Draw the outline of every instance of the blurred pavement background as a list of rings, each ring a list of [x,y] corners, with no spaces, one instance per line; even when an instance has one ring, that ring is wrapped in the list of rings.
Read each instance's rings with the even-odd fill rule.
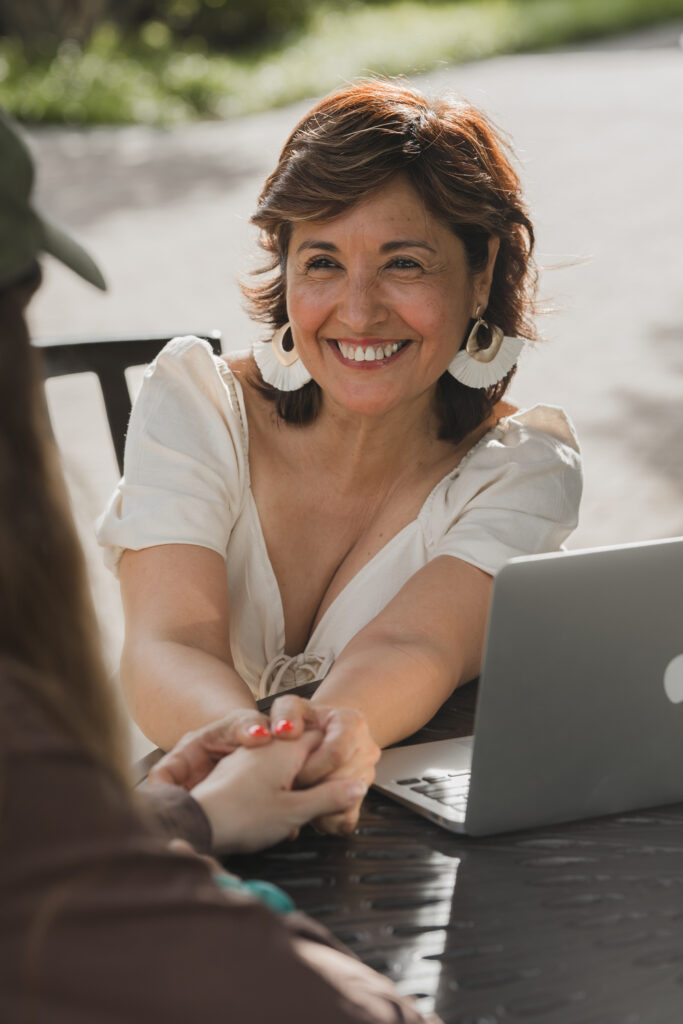
[[[591,546],[683,534],[683,53],[679,44],[683,24],[552,53],[508,56],[438,71],[412,80],[428,93],[453,89],[484,109],[511,136],[537,229],[539,261],[544,267],[539,295],[557,310],[540,320],[547,341],[524,356],[511,396],[522,407],[540,401],[565,406],[576,424],[585,456],[586,481],[582,520],[569,546]],[[39,165],[39,195],[48,211],[76,231],[101,262],[111,287],[107,297],[97,294],[52,261],[45,261],[46,283],[31,309],[33,334],[75,336],[222,330],[225,350],[241,348],[263,333],[243,312],[237,280],[259,263],[255,234],[248,221],[261,185],[295,121],[312,104],[306,103],[234,121],[197,123],[168,130],[144,128],[34,129],[29,134]],[[117,478],[95,383],[75,378],[49,382],[49,399],[90,568],[110,664],[116,664],[122,631],[117,585],[102,568],[92,536],[92,524]]]

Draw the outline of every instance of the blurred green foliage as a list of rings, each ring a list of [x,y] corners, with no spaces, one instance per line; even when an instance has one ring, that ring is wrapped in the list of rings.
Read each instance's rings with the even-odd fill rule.
[[[214,48],[232,50],[264,40],[282,38],[292,31],[306,26],[317,0],[156,0],[154,7],[154,18],[168,26],[176,37],[185,38],[198,37],[205,40]]]
[[[71,39],[40,52],[19,38],[0,39],[0,103],[22,120],[31,122],[171,124],[197,117],[223,117],[266,109],[308,96],[319,95],[360,74],[413,74],[441,63],[476,59],[506,52],[544,48],[683,16],[683,0],[390,0],[340,2],[333,0],[251,0],[253,19],[231,24],[230,32],[242,32],[243,44],[229,52],[219,52],[197,29],[207,11],[241,7],[235,0],[143,0],[135,0],[150,16],[133,32],[109,20],[95,29],[85,44]],[[253,43],[253,31],[261,41]]]
[[[197,38],[205,40],[213,48],[219,50],[235,50],[246,45],[281,38],[291,31],[305,26],[318,0],[68,0],[4,0],[0,12],[0,35],[21,40],[26,50],[34,53],[57,47],[67,39],[86,44],[101,25],[111,23],[124,30],[138,29],[148,21],[157,21],[165,25],[177,39]]]
[[[151,16],[152,9],[149,0],[3,0],[0,9],[0,35],[21,41],[25,49],[34,54],[48,52],[66,40],[73,40],[82,44],[87,42],[98,26],[108,21],[115,21],[117,25],[125,30],[134,29]]]

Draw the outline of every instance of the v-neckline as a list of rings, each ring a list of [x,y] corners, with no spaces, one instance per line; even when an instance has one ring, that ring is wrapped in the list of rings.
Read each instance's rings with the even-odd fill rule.
[[[329,604],[312,630],[304,649],[306,652],[334,607],[354,584],[362,577],[366,575],[382,555],[409,530],[414,529],[420,525],[434,497],[447,480],[453,480],[459,475],[463,466],[476,449],[481,445],[499,425],[495,424],[463,455],[458,464],[442,476],[435,484],[426,497],[415,517],[407,523],[383,544],[381,548],[370,558],[342,588]],[[284,611],[280,600],[284,635]],[[252,496],[255,510],[258,515],[255,501]],[[274,577],[274,572],[271,565],[270,570]],[[275,584],[280,588],[275,577]],[[265,547],[265,538],[262,539]]]
[[[249,458],[249,429],[246,408],[242,386],[226,361],[224,361],[229,375],[225,378],[228,382],[228,390],[235,394],[242,428],[246,472],[247,498],[252,507],[252,518],[254,522],[263,560],[270,578],[272,587],[278,598],[279,637],[282,651],[286,651],[286,631],[284,609],[280,587],[270,558],[258,508],[251,484],[251,470]],[[438,480],[425,499],[415,517],[385,542],[382,546],[358,571],[342,588],[329,604],[313,628],[301,653],[306,653],[332,611],[353,584],[367,573],[377,560],[382,555],[408,530],[418,525],[437,491],[441,488],[446,480],[455,478],[472,455],[500,426],[502,420],[499,420],[463,455],[458,464]]]

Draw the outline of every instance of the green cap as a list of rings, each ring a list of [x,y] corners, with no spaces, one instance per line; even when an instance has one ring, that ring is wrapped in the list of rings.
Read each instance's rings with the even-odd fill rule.
[[[35,174],[33,160],[14,122],[0,108],[0,289],[18,280],[29,271],[40,253],[50,253],[87,281],[101,289],[106,290],[105,281],[97,265],[82,247],[60,227],[37,212],[30,202]]]

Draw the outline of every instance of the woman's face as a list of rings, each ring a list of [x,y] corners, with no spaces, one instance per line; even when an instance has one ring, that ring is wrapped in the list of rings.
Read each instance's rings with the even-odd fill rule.
[[[474,276],[469,272],[463,244],[446,225],[430,214],[409,182],[399,176],[374,195],[333,220],[297,222],[293,226],[287,260],[287,310],[300,356],[327,398],[354,413],[375,416],[416,400],[430,403],[437,382],[460,347],[470,318],[479,304],[486,308],[498,241],[490,242],[488,267]]]

